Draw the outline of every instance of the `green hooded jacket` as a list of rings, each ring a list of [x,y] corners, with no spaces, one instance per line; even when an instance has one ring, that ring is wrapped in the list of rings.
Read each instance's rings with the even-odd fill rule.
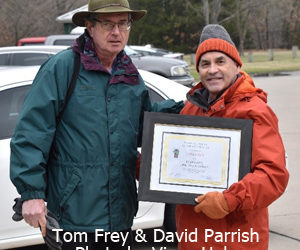
[[[57,216],[61,228],[67,231],[80,231],[93,232],[97,229],[102,229],[106,231],[119,231],[131,228],[137,209],[136,168],[138,137],[142,130],[142,119],[144,111],[170,112],[177,113],[181,110],[183,103],[176,103],[171,100],[152,105],[150,101],[148,92],[142,79],[128,56],[122,50],[115,61],[114,70],[110,73],[102,69],[100,64],[87,56],[81,50],[81,62],[79,74],[74,91],[65,110],[61,120],[56,129],[56,118],[64,101],[73,70],[74,51],[67,49],[50,58],[40,69],[25,100],[21,114],[11,141],[11,179],[21,196],[23,200],[36,199],[45,199],[49,210]],[[56,140],[57,158],[50,154],[51,144],[56,133]]]

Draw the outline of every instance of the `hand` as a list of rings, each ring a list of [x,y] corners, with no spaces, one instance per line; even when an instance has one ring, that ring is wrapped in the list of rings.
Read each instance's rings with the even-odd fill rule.
[[[36,228],[40,227],[41,232],[44,237],[46,236],[46,217],[47,211],[44,200],[42,199],[33,199],[31,200],[27,200],[23,202],[22,209],[22,215],[26,223],[27,223],[33,227]]]
[[[195,199],[197,203],[199,204],[194,207],[194,211],[197,213],[202,212],[207,216],[212,219],[220,219],[225,217],[230,211],[227,202],[222,193],[216,191],[214,192],[210,192],[204,195],[200,196],[199,196]]]

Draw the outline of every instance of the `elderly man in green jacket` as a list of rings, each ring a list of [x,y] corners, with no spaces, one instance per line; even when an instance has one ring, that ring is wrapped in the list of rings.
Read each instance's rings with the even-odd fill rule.
[[[109,232],[117,232],[130,233],[134,216],[137,210],[136,187],[135,182],[138,140],[138,136],[142,128],[142,119],[144,111],[179,112],[184,104],[167,101],[158,105],[152,105],[143,80],[130,59],[123,50],[128,40],[131,24],[145,15],[146,11],[131,10],[127,0],[89,0],[88,11],[78,12],[73,17],[74,24],[87,27],[85,33],[75,41],[73,48],[63,51],[52,57],[41,67],[26,98],[11,144],[11,179],[19,192],[23,201],[23,216],[26,222],[34,227],[41,227],[42,234],[45,235],[46,214],[48,209],[56,216],[61,228],[65,231],[76,232],[88,232],[90,242],[83,244],[91,249],[122,249],[131,244],[130,240],[125,244],[121,243],[112,247],[109,242],[95,242],[95,230],[99,229]],[[58,125],[55,122],[64,101],[73,70],[74,53],[80,53],[80,63],[79,72],[75,88]],[[73,249],[80,243],[64,242],[63,249]],[[54,137],[55,137],[55,150],[51,150]],[[47,198],[47,208],[44,203]]]

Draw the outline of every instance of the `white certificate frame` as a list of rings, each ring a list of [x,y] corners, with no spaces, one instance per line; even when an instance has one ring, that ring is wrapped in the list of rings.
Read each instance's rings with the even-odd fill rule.
[[[138,200],[180,204],[194,204],[194,198],[202,194],[212,191],[222,191],[229,188],[231,184],[238,181],[246,174],[250,171],[251,159],[252,135],[252,120],[209,117],[191,116],[173,114],[155,113],[146,112],[144,118],[144,126],[140,175]]]

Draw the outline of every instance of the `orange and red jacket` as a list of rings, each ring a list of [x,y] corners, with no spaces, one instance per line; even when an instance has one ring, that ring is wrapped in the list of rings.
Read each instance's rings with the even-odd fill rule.
[[[279,197],[284,191],[287,185],[289,177],[285,161],[285,151],[281,137],[278,128],[278,120],[275,114],[267,104],[267,94],[261,89],[255,87],[251,77],[244,72],[240,72],[241,76],[212,104],[208,110],[192,102],[188,101],[182,110],[180,114],[213,117],[237,118],[244,119],[253,119],[253,125],[252,154],[251,171],[243,179],[238,182],[233,184],[226,190],[223,193],[230,209],[230,213],[222,219],[215,220],[211,219],[202,213],[195,213],[193,205],[177,205],[176,214],[177,231],[180,233],[185,232],[193,232],[197,229],[197,242],[184,241],[179,243],[179,249],[186,249],[190,250],[199,249],[223,249],[226,245],[228,250],[235,249],[255,249],[259,250],[268,249],[269,233],[268,211],[267,207]],[[204,86],[200,83],[188,92],[188,100],[193,96],[194,92]],[[209,236],[214,232],[214,236]],[[228,234],[228,232],[233,232],[233,234]]]

